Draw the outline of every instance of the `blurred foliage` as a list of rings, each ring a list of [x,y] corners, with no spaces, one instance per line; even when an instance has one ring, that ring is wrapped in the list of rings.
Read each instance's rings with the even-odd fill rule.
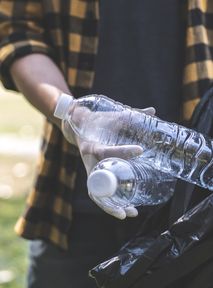
[[[10,282],[6,284],[0,284],[0,288],[23,288],[24,286],[27,264],[27,241],[24,240],[16,236],[14,230],[14,226],[17,220],[19,215],[23,212],[24,206],[24,197],[19,197],[17,198],[12,198],[5,200],[0,199],[0,261],[0,270],[8,270],[12,271],[14,275],[14,279]]]
[[[15,235],[14,226],[18,218],[24,209],[25,201],[26,196],[31,188],[34,177],[36,155],[28,155],[20,153],[16,155],[16,147],[18,143],[23,140],[28,139],[32,140],[33,145],[40,136],[42,132],[43,118],[24,98],[21,94],[15,93],[11,91],[7,91],[0,85],[0,148],[0,209],[0,272],[7,271],[14,276],[12,281],[6,284],[0,284],[0,288],[21,288],[25,287],[25,282],[27,267],[27,250],[28,242]],[[13,151],[9,150],[13,147],[9,145],[6,153],[2,143],[5,139],[10,142],[13,141],[14,147]],[[8,199],[2,199],[6,196],[8,195]],[[26,150],[23,146],[23,152]]]
[[[23,127],[27,124],[27,127],[32,127],[32,136],[36,137],[40,136],[41,132],[41,127],[43,123],[43,118],[40,113],[37,112],[24,98],[21,94],[9,92],[5,90],[0,86],[0,134],[7,133],[19,133],[23,131]]]

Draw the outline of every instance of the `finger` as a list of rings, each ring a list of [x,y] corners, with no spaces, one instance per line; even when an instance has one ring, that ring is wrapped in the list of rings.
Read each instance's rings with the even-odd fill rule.
[[[109,214],[114,217],[118,219],[122,220],[126,218],[126,214],[125,210],[121,207],[116,206],[111,203],[107,203],[107,198],[103,198],[100,200],[99,198],[95,197],[90,193],[89,192],[89,196],[96,204],[98,206],[104,211],[108,214]]]
[[[115,157],[125,159],[130,159],[141,155],[143,150],[141,146],[137,145],[128,145],[112,146],[108,146],[97,143],[93,143],[85,141],[80,141],[78,138],[78,143],[82,158],[83,161],[88,175],[92,169],[97,163],[97,162],[106,158]]]
[[[133,206],[129,206],[125,208],[124,209],[127,217],[134,217],[138,216],[138,210],[134,207]]]
[[[133,109],[140,113],[144,113],[148,115],[154,116],[156,112],[156,109],[153,107],[150,107],[142,109],[136,108]]]
[[[136,157],[141,155],[143,151],[141,146],[137,145],[127,145],[113,146],[109,146],[97,144],[93,145],[93,153],[98,160],[100,160],[111,157],[115,157],[124,159],[128,159]]]
[[[123,220],[126,218],[126,214],[124,209],[120,207],[110,207],[102,206],[102,209],[108,214],[118,219]]]

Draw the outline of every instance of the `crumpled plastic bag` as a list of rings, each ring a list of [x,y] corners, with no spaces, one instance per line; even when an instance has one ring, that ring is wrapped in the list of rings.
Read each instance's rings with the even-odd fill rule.
[[[171,205],[173,212],[176,208],[179,213],[179,217],[175,218],[174,215],[169,215],[167,229],[163,230],[159,228],[157,223],[150,229],[144,229],[143,225],[136,235],[111,258],[91,269],[89,273],[92,278],[93,276],[99,288],[139,288],[166,287],[179,277],[182,277],[206,261],[213,256],[213,239],[213,194],[206,190],[188,183],[179,180],[180,184],[177,188],[183,190],[180,194],[184,195],[184,199]],[[213,138],[213,86],[202,98],[193,115],[191,127],[202,133],[207,134]],[[164,213],[164,208],[161,212]]]
[[[191,209],[181,217],[172,225],[170,229],[162,233],[157,237],[150,235],[143,236],[138,235],[127,244],[119,251],[118,255],[98,265],[90,271],[91,275],[95,278],[99,287],[116,288],[120,287],[124,288],[129,287],[138,279],[143,275],[148,276],[165,266],[167,266],[170,262],[184,253],[211,234],[213,230],[213,195],[210,195],[195,207]],[[205,222],[203,220],[205,215]]]

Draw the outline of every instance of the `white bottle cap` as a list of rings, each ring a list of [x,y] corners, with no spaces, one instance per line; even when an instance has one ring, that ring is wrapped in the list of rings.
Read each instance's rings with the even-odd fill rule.
[[[104,170],[98,170],[91,173],[88,178],[87,183],[88,190],[93,196],[98,197],[109,197],[113,195],[116,191],[117,187],[117,179],[115,175],[111,172],[107,170],[103,169]]]
[[[63,93],[62,93],[59,98],[57,102],[56,109],[55,107],[54,115],[55,117],[60,119],[64,119],[66,114],[68,111],[70,105],[74,98],[73,97],[73,96]]]

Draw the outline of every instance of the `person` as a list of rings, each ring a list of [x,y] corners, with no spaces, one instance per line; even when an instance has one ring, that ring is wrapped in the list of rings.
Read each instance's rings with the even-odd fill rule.
[[[101,93],[130,106],[139,108],[152,106],[156,108],[157,115],[163,119],[177,122],[189,120],[201,97],[211,84],[213,76],[211,47],[213,39],[210,35],[211,27],[210,16],[213,10],[213,4],[206,0],[170,1],[138,0],[134,1],[90,0],[2,0],[0,6],[0,45],[1,81],[6,88],[20,91],[34,107],[46,116],[46,122],[41,150],[37,181],[28,198],[26,210],[17,223],[15,229],[18,235],[31,240],[30,253],[30,261],[27,284],[29,288],[58,287],[71,287],[86,288],[95,287],[94,281],[88,278],[88,270],[115,253],[118,248],[130,239],[146,216],[142,208],[137,218],[130,218],[137,215],[136,209],[132,207],[122,212],[118,209],[109,210],[108,207],[101,207],[105,213],[88,198],[86,185],[85,155],[81,154],[84,144],[72,135],[66,140],[61,130],[61,124],[53,115],[58,99],[62,93],[72,94],[75,98],[93,93]],[[91,150],[91,143],[86,143],[86,150],[97,160],[110,156],[124,154],[126,158],[131,148],[137,153],[137,147],[127,147],[123,154],[122,146],[116,152],[113,147],[98,146]],[[124,218],[130,216],[122,221],[115,218]],[[148,113],[153,113],[153,109],[148,109]]]

